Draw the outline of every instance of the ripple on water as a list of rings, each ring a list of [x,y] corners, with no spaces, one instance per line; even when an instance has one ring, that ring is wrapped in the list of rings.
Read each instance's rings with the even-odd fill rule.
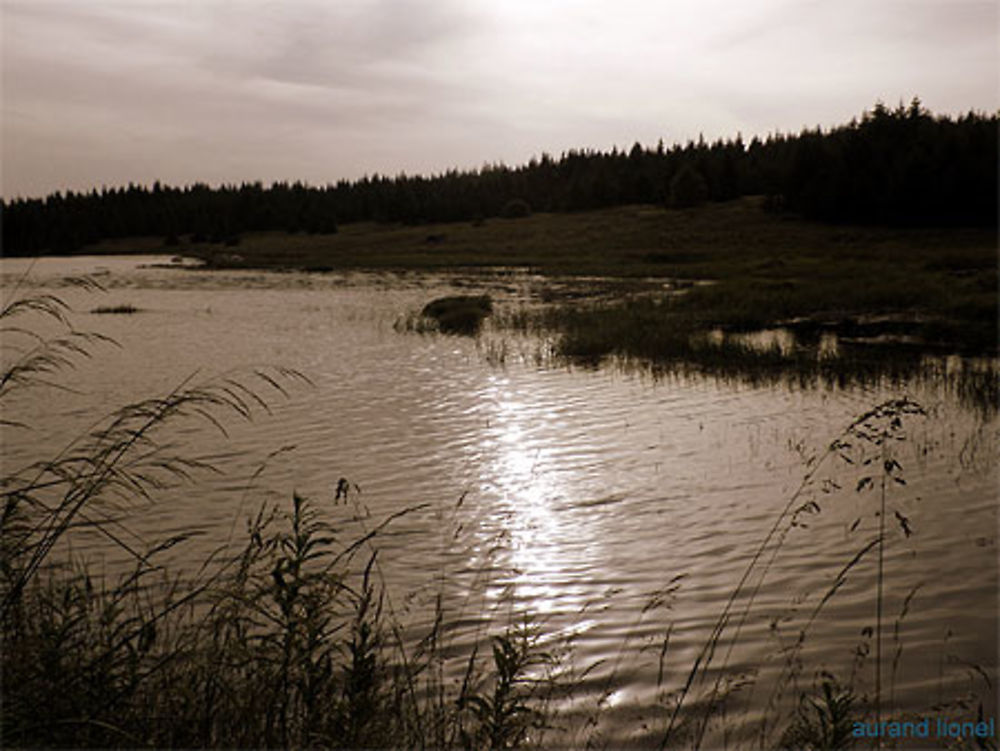
[[[414,508],[377,537],[386,585],[416,622],[443,593],[451,649],[462,655],[485,630],[499,628],[522,609],[539,622],[549,639],[571,640],[577,670],[595,666],[580,684],[580,696],[616,708],[610,738],[629,739],[639,706],[649,710],[642,721],[662,728],[662,691],[680,686],[708,634],[781,509],[798,490],[807,467],[802,454],[819,456],[853,417],[889,394],[872,388],[828,392],[724,385],[690,377],[656,381],[636,375],[511,363],[499,370],[484,363],[472,340],[395,333],[392,321],[449,288],[447,277],[426,285],[361,275],[217,274],[137,268],[135,263],[102,258],[111,295],[148,312],[84,323],[114,336],[122,346],[74,370],[72,385],[86,396],[47,393],[9,405],[30,415],[38,429],[4,445],[5,468],[47,454],[103,411],[129,400],[165,392],[190,376],[237,372],[272,362],[304,371],[315,385],[271,401],[272,414],[230,427],[226,473],[168,492],[159,505],[137,510],[131,527],[146,539],[195,528],[201,533],[173,558],[179,564],[200,560],[243,527],[239,519],[265,501],[287,499],[294,490],[314,499],[346,537],[362,534],[355,518],[364,510],[367,530],[392,513]],[[892,485],[886,514],[904,514],[914,531],[908,538],[897,523],[886,540],[886,622],[898,619],[907,596],[915,591],[899,634],[905,655],[894,686],[897,705],[922,710],[956,685],[963,660],[997,677],[996,456],[997,421],[986,423],[936,393],[923,394],[936,408],[893,449],[904,468],[906,485]],[[761,553],[768,575],[735,598],[732,624],[742,622],[738,647],[727,657],[730,674],[781,675],[783,649],[808,625],[804,649],[811,667],[845,671],[874,618],[874,548],[838,580],[837,574],[877,535],[876,494],[855,492],[860,470],[830,457],[798,499],[818,506]],[[188,452],[218,454],[218,434],[179,433]],[[56,273],[83,273],[87,262],[50,263],[35,267],[42,290]],[[93,536],[80,538],[75,550],[114,565],[114,554]],[[358,485],[353,505],[333,505],[334,490],[341,476]],[[643,608],[678,575],[685,575],[656,607]],[[67,288],[77,309],[89,310],[91,299]],[[669,628],[669,650],[658,656]],[[16,276],[4,260],[5,281]],[[837,592],[817,611],[831,587]]]

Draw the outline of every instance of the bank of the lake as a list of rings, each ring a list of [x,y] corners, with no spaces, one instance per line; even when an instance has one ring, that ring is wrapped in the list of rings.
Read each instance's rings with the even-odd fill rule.
[[[336,235],[272,233],[246,234],[230,244],[210,244],[183,238],[169,251],[200,258],[211,268],[332,271],[337,270],[384,270],[527,269],[542,276],[576,278],[576,284],[540,289],[541,296],[565,310],[578,310],[580,301],[599,291],[621,304],[588,309],[591,331],[609,331],[602,341],[592,335],[587,348],[604,354],[623,347],[628,353],[649,357],[650,342],[631,344],[635,337],[622,338],[616,320],[635,295],[650,291],[642,280],[663,279],[708,282],[643,324],[647,329],[750,330],[792,323],[802,331],[853,330],[867,337],[914,337],[936,352],[996,355],[998,343],[998,279],[995,229],[870,227],[829,225],[764,210],[763,199],[754,197],[681,210],[647,206],[631,206],[567,214],[536,214],[522,218],[414,226],[365,223],[343,225]],[[90,252],[149,252],[162,247],[162,238],[106,242],[86,249]],[[622,279],[616,287],[592,283],[592,277]]]

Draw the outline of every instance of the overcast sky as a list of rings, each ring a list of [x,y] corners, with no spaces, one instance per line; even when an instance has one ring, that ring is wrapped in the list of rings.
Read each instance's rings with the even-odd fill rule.
[[[498,162],[516,165],[544,152],[556,155],[567,149],[682,142],[692,138],[760,134],[847,122],[880,99],[891,105],[918,95],[933,112],[996,111],[998,105],[998,4],[993,0],[278,0],[2,0],[2,194],[7,198],[125,184],[302,180],[316,185],[369,174],[428,173]]]

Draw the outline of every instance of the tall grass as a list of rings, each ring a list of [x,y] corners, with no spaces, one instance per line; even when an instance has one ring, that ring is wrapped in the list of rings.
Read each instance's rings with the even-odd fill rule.
[[[489,638],[491,660],[480,659],[478,647],[467,659],[463,680],[457,685],[434,671],[441,659],[441,612],[416,646],[403,640],[401,627],[386,613],[385,592],[375,572],[375,555],[357,541],[345,544],[309,502],[295,495],[288,514],[260,512],[248,527],[248,541],[239,555],[218,563],[194,582],[155,581],[155,552],[111,586],[96,585],[86,571],[55,570],[23,591],[4,619],[4,674],[7,686],[2,724],[4,745],[26,746],[159,747],[505,748],[538,742],[550,714],[545,709],[555,684],[550,671],[555,659],[541,647],[531,626],[515,624]],[[359,554],[366,556],[359,571],[350,565]]]

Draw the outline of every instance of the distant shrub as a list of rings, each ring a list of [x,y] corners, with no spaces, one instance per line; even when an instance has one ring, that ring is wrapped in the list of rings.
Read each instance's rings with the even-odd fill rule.
[[[530,216],[531,212],[530,205],[523,199],[518,198],[509,200],[504,206],[501,213],[504,218],[520,218]]]
[[[302,227],[309,235],[330,235],[338,233],[338,227],[336,219],[332,214],[327,214],[319,213],[315,215],[307,218],[304,222]]]

